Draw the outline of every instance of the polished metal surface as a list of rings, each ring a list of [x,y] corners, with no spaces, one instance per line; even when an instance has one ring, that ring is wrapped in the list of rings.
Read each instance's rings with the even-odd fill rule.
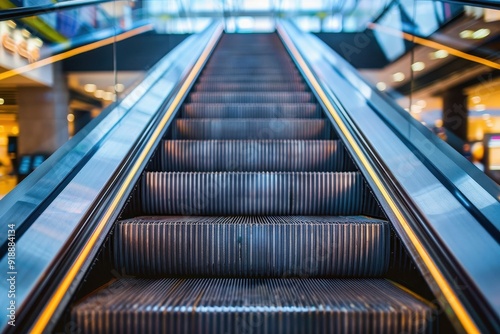
[[[444,307],[452,309],[458,313],[449,313],[460,318],[461,325],[475,328],[459,300],[467,293],[482,301],[481,306],[493,311],[493,315],[500,319],[500,286],[497,281],[500,276],[500,245],[491,229],[487,229],[469,207],[475,206],[493,227],[500,225],[500,204],[495,196],[498,191],[486,181],[484,176],[478,176],[473,173],[475,167],[432,135],[403,111],[398,109],[382,97],[356,73],[348,63],[313,36],[302,33],[290,22],[282,22],[278,29],[282,35],[286,35],[301,56],[307,63],[309,69],[325,93],[325,97],[350,124],[355,124],[355,129],[363,134],[363,138],[377,154],[377,158],[390,174],[391,183],[395,183],[406,198],[410,198],[425,222],[425,227],[448,261],[452,261],[457,270],[469,283],[465,286],[457,286],[457,276],[445,277],[441,272],[444,268],[434,263],[429,254],[435,252],[417,240],[415,228],[396,218],[399,213],[388,209],[389,218],[395,222],[395,227]],[[390,208],[390,203],[377,186],[373,189],[383,206]],[[373,175],[365,174],[369,183],[375,185]],[[452,182],[454,189],[443,183],[443,177]],[[478,310],[469,308],[469,314],[474,315]],[[350,142],[346,145],[350,151],[354,148]],[[340,136],[345,139],[345,132]]]
[[[19,192],[15,190],[1,202],[2,206],[12,203],[17,206],[36,208],[47,196],[45,188],[55,182],[60,187],[61,179],[53,181],[51,175],[61,173],[66,177],[73,173],[71,180],[45,208],[39,209],[29,229],[16,240],[16,261],[20,264],[16,284],[16,305],[21,308],[27,300],[27,296],[34,291],[43,278],[54,269],[61,253],[79,230],[81,221],[93,211],[99,195],[109,187],[109,182],[117,171],[121,169],[126,158],[147,127],[159,115],[159,109],[177,86],[182,81],[198,59],[212,36],[220,29],[220,25],[212,25],[202,34],[190,37],[172,52],[159,62],[140,84],[122,101],[117,104],[99,123],[94,123],[94,127],[85,130],[57,152],[54,159],[50,159],[40,167],[40,171],[47,171],[46,175],[42,175],[36,184],[30,185],[32,194],[23,192],[26,188],[21,187]],[[3,278],[0,287],[0,304],[7,305],[7,282]],[[7,222],[17,216],[9,216],[12,211],[4,210],[1,222]],[[5,255],[0,261],[0,265],[6,268],[8,259]],[[8,318],[4,316],[0,318],[0,327],[4,327]],[[13,223],[21,225],[26,218]],[[5,278],[6,270],[0,277]],[[30,177],[25,182],[30,183]]]
[[[158,154],[162,171],[179,171],[188,172],[192,171],[205,172],[251,171],[258,172],[286,172],[290,171],[309,172],[326,172],[355,171],[356,169],[340,141],[336,140],[164,140]]]
[[[173,133],[173,139],[251,139],[302,139],[306,140],[317,139],[331,139],[334,135],[328,122],[326,119],[299,119],[295,118],[291,119],[246,119],[240,118],[238,119],[230,118],[228,119],[177,119],[174,126]]]
[[[383,279],[173,279],[121,279],[82,301],[72,312],[72,319],[84,333],[256,333],[283,334],[298,333],[356,333],[401,334],[433,333],[437,323],[431,306]]]
[[[322,111],[319,105],[312,103],[279,103],[281,104],[265,103],[228,104],[216,103],[185,103],[182,108],[182,112],[181,116],[184,118],[248,118],[252,119],[257,118],[318,118],[322,115]]]
[[[390,225],[386,221],[359,216],[343,217],[319,216],[235,216],[213,217],[187,216],[165,216],[161,217],[139,217],[119,222],[113,234],[113,242],[114,266],[124,274],[133,276],[142,275],[148,276],[245,277],[342,277],[379,276],[385,273],[389,263],[390,241]]]
[[[190,94],[189,101],[195,103],[274,103],[304,103],[313,102],[313,97],[312,93],[306,92],[231,92],[195,92]]]
[[[243,74],[238,75],[220,74],[215,73],[209,76],[203,76],[199,78],[199,83],[230,83],[253,82],[258,82],[256,83],[265,82],[280,82],[278,83],[287,82],[302,82],[301,77],[297,74],[278,74],[280,75],[272,74],[264,74],[257,76],[241,75]]]
[[[366,194],[368,190],[360,172],[309,173],[291,172],[216,172],[210,173],[196,172],[147,172],[143,177],[140,187],[140,196],[143,213],[150,215],[309,215],[377,215],[378,204]]]
[[[212,91],[241,91],[245,92],[256,91],[274,91],[278,92],[287,91],[303,91],[307,88],[304,83],[293,82],[287,83],[276,83],[268,82],[260,83],[252,82],[230,83],[208,82],[196,84],[193,91],[203,91],[207,92]]]

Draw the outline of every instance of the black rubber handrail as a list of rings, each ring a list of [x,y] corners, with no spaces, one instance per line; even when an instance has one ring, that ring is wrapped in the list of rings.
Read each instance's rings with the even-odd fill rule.
[[[7,9],[0,11],[0,21],[8,20],[26,17],[39,15],[61,10],[71,9],[79,7],[89,6],[104,3],[117,1],[121,2],[126,0],[72,0],[64,2],[44,5],[37,6],[23,7]]]

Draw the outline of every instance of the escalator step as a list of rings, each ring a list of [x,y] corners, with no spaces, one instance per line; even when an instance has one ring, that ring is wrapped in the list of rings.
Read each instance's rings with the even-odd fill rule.
[[[340,277],[379,276],[384,274],[388,267],[390,251],[390,225],[385,221],[361,217],[294,216],[218,217],[180,217],[164,216],[162,217],[140,217],[119,222],[114,233],[114,264],[123,274],[147,276],[230,277]]]
[[[80,301],[72,311],[72,321],[82,333],[253,333],[273,334],[278,333],[372,333],[376,334],[395,333],[432,333],[436,323],[434,310],[430,304],[383,279],[176,279],[144,279],[122,278]]]
[[[159,150],[159,158],[161,166],[161,171],[198,172],[227,172],[231,171],[286,172],[292,171],[299,172],[322,172],[355,171],[356,169],[340,141],[326,141],[265,140],[261,141],[251,140],[212,140],[208,141],[188,140],[165,140],[162,144],[162,149]]]
[[[206,103],[303,103],[314,102],[312,93],[306,92],[194,92],[188,95],[189,102]]]
[[[287,74],[277,75],[258,75],[254,76],[242,75],[220,75],[215,74],[211,75],[201,75],[198,80],[200,83],[205,82],[220,82],[224,83],[239,82],[298,82],[303,82],[302,76],[297,75]]]
[[[142,212],[147,215],[335,215],[361,215],[378,216],[377,205],[369,195],[361,174],[357,172],[325,173],[266,173],[248,172],[206,173],[172,172],[146,172],[142,178],[140,193]]]
[[[210,59],[205,68],[206,69],[224,69],[230,67],[239,67],[244,66],[248,68],[256,68],[260,67],[275,68],[278,66],[281,68],[289,68],[296,69],[295,64],[291,60],[284,57],[276,56],[272,57],[268,56],[263,56],[257,57],[253,55],[248,55],[244,56],[235,56],[229,57],[219,56],[215,56],[211,59]]]
[[[203,91],[210,92],[225,91],[227,92],[242,91],[246,92],[251,91],[306,91],[306,85],[302,83],[272,83],[242,82],[240,83],[201,83],[195,85],[194,90],[199,92]]]
[[[262,140],[267,139],[330,139],[335,135],[328,122],[322,119],[290,119],[280,118],[278,119],[176,119],[173,129],[173,135],[172,139],[258,139]]]
[[[202,73],[203,75],[207,74],[208,75],[212,74],[223,75],[246,75],[250,76],[257,75],[279,75],[286,74],[284,75],[294,74],[298,75],[298,71],[294,68],[278,67],[271,68],[267,67],[233,67],[227,66],[229,67],[222,68],[204,69]],[[244,64],[239,65],[244,66]]]
[[[322,110],[318,104],[310,103],[295,103],[281,104],[263,103],[253,104],[249,103],[245,104],[200,103],[185,103],[181,109],[181,117],[186,118],[320,118],[322,114]]]

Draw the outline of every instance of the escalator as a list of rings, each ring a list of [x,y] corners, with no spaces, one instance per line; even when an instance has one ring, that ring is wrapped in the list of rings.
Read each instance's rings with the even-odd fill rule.
[[[130,200],[100,256],[120,274],[95,289],[92,285],[100,275],[98,264],[87,279],[87,286],[73,303],[67,316],[82,333],[158,333],[162,332],[221,333],[427,333],[437,331],[436,311],[433,305],[393,280],[389,272],[394,265],[394,234],[364,179],[352,160],[276,34],[224,34],[143,174]]]

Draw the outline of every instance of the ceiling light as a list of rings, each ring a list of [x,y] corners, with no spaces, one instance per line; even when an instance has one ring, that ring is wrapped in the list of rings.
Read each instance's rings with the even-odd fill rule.
[[[486,37],[490,34],[490,30],[485,28],[475,31],[472,35],[472,38],[475,39],[481,39]]]
[[[18,44],[25,40],[22,34],[22,31],[18,29],[15,29],[13,32],[13,37],[14,41]]]
[[[461,32],[460,32],[459,36],[464,39],[471,39],[474,32],[475,31],[469,30],[465,30]]]
[[[479,112],[482,111],[486,110],[486,106],[483,104],[478,104],[474,106],[474,110]]]
[[[380,91],[385,91],[387,87],[387,85],[383,82],[379,82],[376,84],[376,88]]]
[[[31,33],[26,29],[22,29],[22,36],[26,38],[26,39],[30,37],[31,35]]]
[[[67,117],[68,122],[73,122],[75,118],[74,114],[68,114]]]
[[[486,113],[482,115],[482,117],[485,121],[486,120],[490,119],[491,115],[487,113]]]
[[[5,102],[6,101],[2,98],[0,98],[0,105],[3,105]]]
[[[427,106],[427,102],[424,100],[418,100],[416,103],[419,107],[424,108]]]
[[[416,62],[411,65],[412,70],[416,72],[421,71],[425,68],[425,63],[421,62]]]
[[[39,38],[32,38],[31,40],[33,44],[34,45],[39,48],[41,48],[43,45],[43,41]]]
[[[405,79],[405,75],[401,72],[396,72],[398,73],[394,73],[392,76],[394,82],[401,82]]]
[[[19,133],[19,127],[17,126],[13,126],[11,129],[11,133],[14,135],[18,135]]]
[[[84,90],[87,92],[91,93],[95,92],[97,88],[95,84],[85,84],[84,86]]]
[[[125,87],[123,84],[119,83],[118,82],[115,86],[115,91],[118,92],[123,92],[123,91]]]
[[[430,58],[433,59],[443,59],[447,57],[448,57],[449,54],[448,51],[444,50],[437,50],[437,51],[430,53]]]
[[[481,102],[481,98],[478,96],[475,96],[471,97],[471,99],[472,103],[477,104]]]
[[[103,99],[107,101],[112,101],[114,98],[114,93],[112,92],[105,92],[103,96]]]
[[[99,98],[103,98],[103,97],[105,93],[103,90],[96,90],[94,94],[95,97]]]
[[[423,108],[417,105],[411,105],[411,112],[414,113],[421,113],[422,109]]]

